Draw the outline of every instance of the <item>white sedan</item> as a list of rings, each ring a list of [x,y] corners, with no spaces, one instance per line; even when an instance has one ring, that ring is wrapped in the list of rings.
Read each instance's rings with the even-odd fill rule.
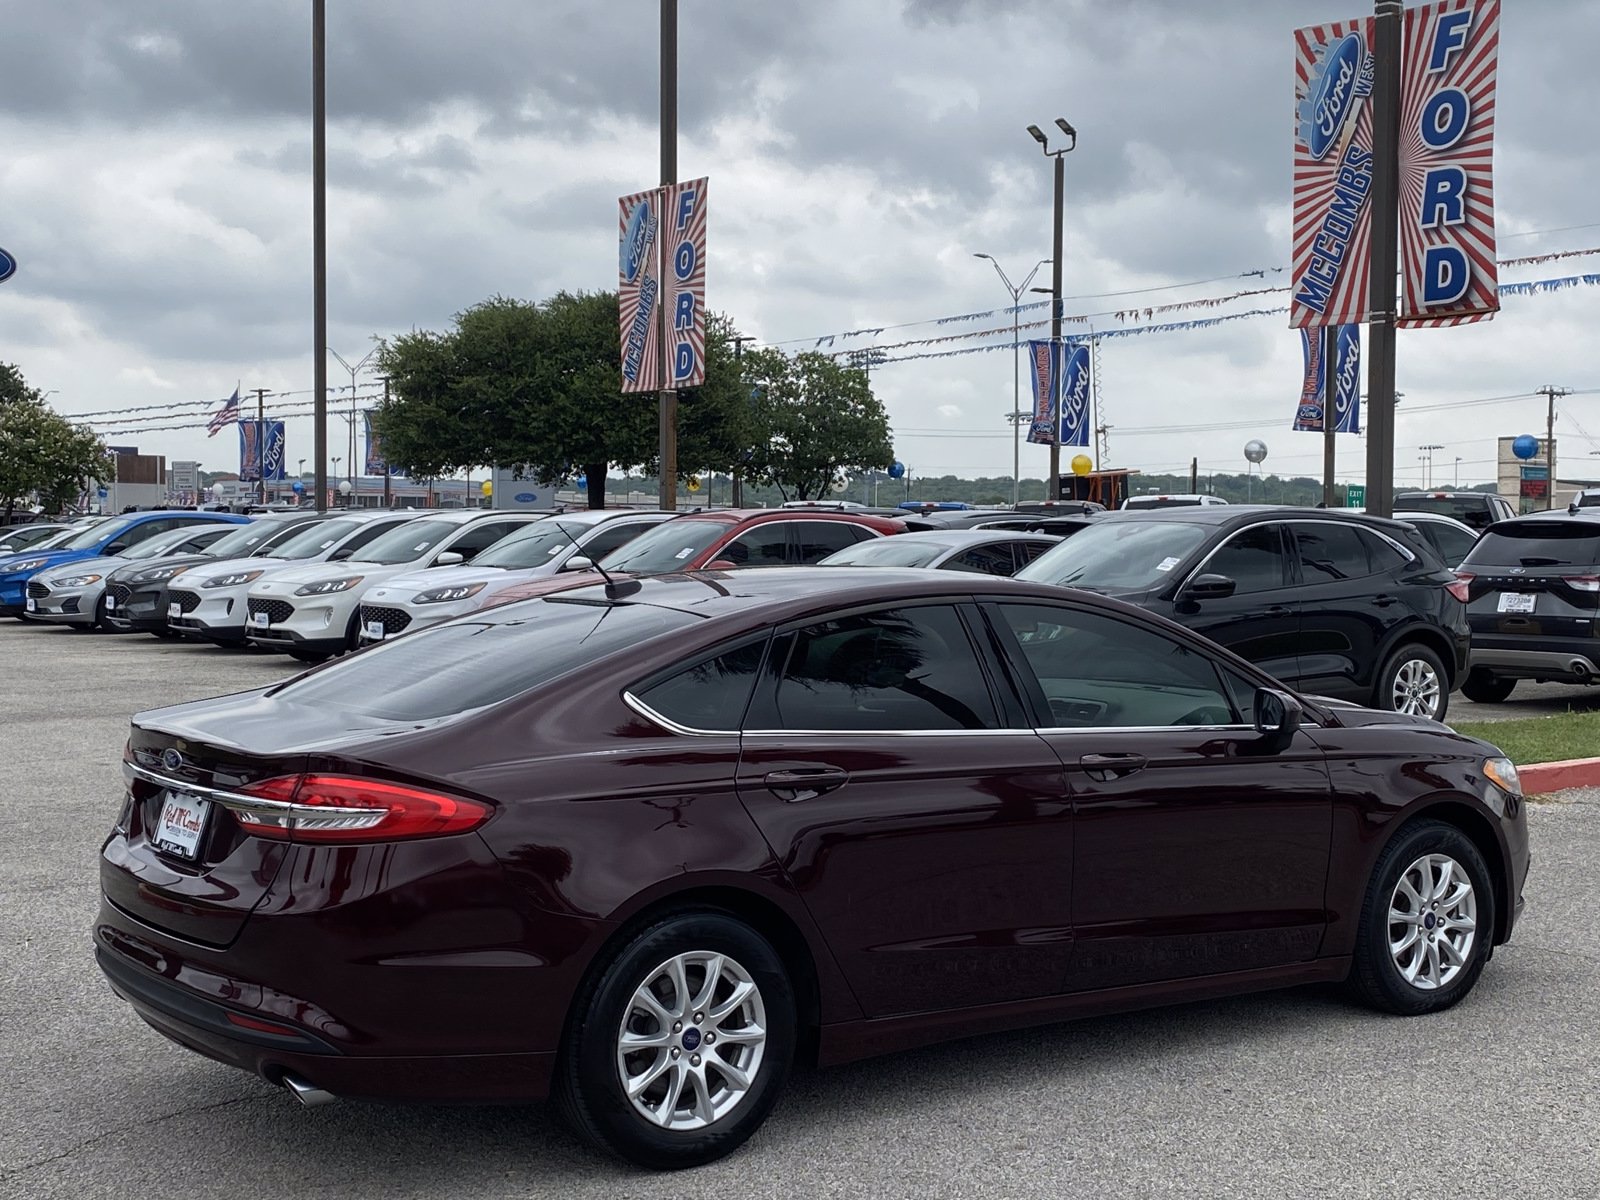
[[[486,510],[463,510],[445,513],[431,512],[372,541],[359,552],[359,558],[295,567],[263,577],[248,589],[247,639],[253,644],[287,653],[303,661],[317,661],[359,646],[359,606],[367,591],[397,576],[420,569],[460,565],[526,524],[544,519],[549,514],[537,512],[520,513]]]

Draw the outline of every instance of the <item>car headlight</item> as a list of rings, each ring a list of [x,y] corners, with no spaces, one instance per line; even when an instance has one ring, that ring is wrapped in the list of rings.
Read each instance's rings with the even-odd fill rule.
[[[294,596],[316,596],[333,594],[349,590],[361,582],[364,577],[358,576],[352,576],[339,579],[321,581],[304,585],[295,590]]]
[[[91,573],[50,580],[50,586],[63,588],[84,587],[100,581],[102,576]]]
[[[164,581],[173,578],[187,570],[188,566],[172,566],[154,569],[138,573],[127,581],[133,584],[140,584]]]
[[[412,602],[418,604],[441,603],[462,600],[478,594],[486,585],[482,582],[476,583],[441,587],[420,593],[413,597]]]
[[[43,558],[24,560],[5,569],[9,572],[25,572],[37,570],[47,565],[48,560]]]
[[[236,587],[253,581],[260,577],[264,572],[263,570],[256,570],[232,573],[205,581],[201,586],[207,588],[213,588]]]
[[[1507,758],[1501,757],[1486,759],[1482,766],[1483,775],[1509,796],[1519,797],[1523,794],[1516,766]]]

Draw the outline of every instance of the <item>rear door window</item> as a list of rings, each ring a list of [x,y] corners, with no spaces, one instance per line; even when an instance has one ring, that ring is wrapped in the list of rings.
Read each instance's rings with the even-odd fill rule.
[[[598,561],[627,543],[652,526],[648,523],[633,521],[616,521],[606,524],[582,543],[581,554],[593,561]]]
[[[722,548],[717,554],[717,560],[724,560],[738,567],[780,567],[790,564],[787,522],[770,522],[745,531]]]
[[[789,523],[795,550],[795,561],[802,564],[815,564],[836,551],[864,540],[865,528],[846,522],[798,521]]]
[[[648,685],[638,693],[638,700],[668,721],[697,732],[734,732],[739,731],[768,639],[763,637],[676,671],[663,680]]]
[[[464,560],[469,562],[480,552],[515,530],[522,528],[527,522],[483,520],[469,524],[463,533],[446,544],[444,549],[461,554]]]
[[[1373,573],[1373,567],[1361,535],[1354,527],[1331,522],[1299,523],[1290,527],[1300,556],[1302,580],[1308,584],[1362,578]]]

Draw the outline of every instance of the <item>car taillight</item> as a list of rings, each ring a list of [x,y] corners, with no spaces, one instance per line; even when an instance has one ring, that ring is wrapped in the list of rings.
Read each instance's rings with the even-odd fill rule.
[[[308,774],[271,778],[240,788],[240,794],[263,801],[259,807],[244,804],[228,805],[246,832],[262,837],[299,843],[354,843],[434,837],[462,833],[481,825],[493,812],[487,805],[471,800],[394,783],[335,775]]]
[[[1575,590],[1590,593],[1600,592],[1600,576],[1588,575],[1580,576],[1564,576],[1562,581]]]
[[[1475,577],[1472,573],[1457,572],[1457,578],[1452,582],[1445,585],[1445,589],[1458,600],[1465,604],[1470,601],[1470,586]]]

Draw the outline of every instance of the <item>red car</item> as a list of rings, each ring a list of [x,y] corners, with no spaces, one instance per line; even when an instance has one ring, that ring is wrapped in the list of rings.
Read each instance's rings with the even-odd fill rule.
[[[112,986],[153,1028],[184,1047],[282,1084],[309,1103],[344,1095],[420,1101],[554,1098],[569,1121],[594,1142],[650,1167],[685,1167],[729,1153],[765,1120],[798,1056],[828,1065],[944,1039],[1098,1013],[1307,983],[1342,981],[1380,1010],[1414,1015],[1446,1008],[1466,995],[1519,916],[1530,854],[1517,772],[1494,747],[1425,719],[1293,695],[1241,658],[1160,617],[1088,592],[953,571],[834,568],[674,574],[543,597],[428,628],[261,690],[139,714],[125,754],[126,798],[101,855],[95,954]]]

